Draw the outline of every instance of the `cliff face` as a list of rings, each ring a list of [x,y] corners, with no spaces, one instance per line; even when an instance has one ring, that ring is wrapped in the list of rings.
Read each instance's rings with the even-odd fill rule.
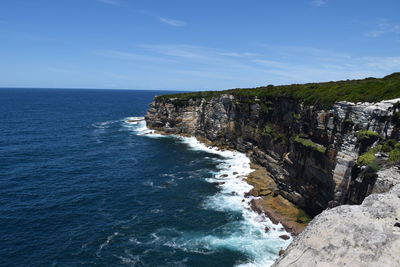
[[[379,142],[390,139],[400,140],[400,133],[398,124],[393,118],[398,108],[399,99],[383,101],[376,104],[364,103],[356,104],[348,102],[337,102],[329,111],[316,106],[303,105],[300,101],[284,97],[235,96],[230,94],[224,94],[216,97],[187,99],[171,98],[158,98],[152,103],[146,116],[146,121],[149,128],[173,134],[186,134],[205,138],[217,144],[230,147],[248,154],[254,162],[266,168],[278,186],[281,195],[313,215],[317,215],[325,209],[345,203],[360,204],[373,190],[377,175],[373,167],[355,163],[360,155],[367,152]],[[377,161],[386,162],[388,154],[377,152]],[[364,135],[358,134],[364,131]]]

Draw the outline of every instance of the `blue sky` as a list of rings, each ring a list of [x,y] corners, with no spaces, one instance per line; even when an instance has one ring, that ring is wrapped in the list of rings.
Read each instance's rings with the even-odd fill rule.
[[[392,0],[190,0],[2,0],[0,4],[0,87],[41,87],[200,90],[252,87],[270,84],[284,84],[383,76],[400,70],[400,0]]]

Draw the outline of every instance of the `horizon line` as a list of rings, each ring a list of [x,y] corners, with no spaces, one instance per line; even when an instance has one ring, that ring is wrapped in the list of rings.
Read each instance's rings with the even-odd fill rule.
[[[184,92],[189,91],[198,91],[200,90],[196,90],[176,89],[142,89],[122,88],[87,88],[67,87],[6,87],[0,86],[0,90],[3,89],[48,89],[57,90],[61,89],[72,90],[119,90],[123,91],[121,90],[148,91],[180,91]]]

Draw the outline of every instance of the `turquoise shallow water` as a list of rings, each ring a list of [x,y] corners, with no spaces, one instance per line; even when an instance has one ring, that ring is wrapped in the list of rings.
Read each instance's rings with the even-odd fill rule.
[[[153,96],[164,92],[149,91],[15,89],[0,89],[0,237],[0,265],[7,266],[230,266],[242,264],[268,266],[276,256],[279,250],[289,243],[276,237],[282,232],[273,231],[267,234],[262,229],[271,223],[266,219],[248,210],[242,196],[247,186],[239,176],[249,171],[247,158],[240,154],[226,154],[204,148],[193,139],[146,135],[146,125],[127,123],[126,119],[131,116],[143,116]],[[223,173],[228,174],[230,179],[219,185]],[[233,177],[235,170],[240,174]]]

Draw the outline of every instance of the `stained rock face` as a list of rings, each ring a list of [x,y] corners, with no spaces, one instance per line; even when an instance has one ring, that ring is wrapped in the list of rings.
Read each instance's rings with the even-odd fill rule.
[[[273,266],[297,266],[301,267],[306,266],[356,266],[354,267],[375,266],[379,267],[386,266],[400,266],[400,228],[395,226],[400,224],[400,183],[387,192],[380,194],[373,194],[367,197],[361,205],[344,205],[324,211],[320,215],[316,216],[306,229],[302,232],[286,250],[285,253]]]
[[[329,111],[313,106],[305,106],[297,100],[282,97],[272,99],[224,94],[210,99],[198,98],[189,100],[173,98],[154,99],[146,116],[146,121],[149,128],[169,133],[186,134],[203,138],[219,145],[227,146],[248,154],[254,162],[266,168],[279,188],[279,194],[305,210],[311,215],[317,215],[325,209],[346,203],[358,204],[373,191],[376,177],[362,176],[363,172],[355,167],[357,159],[362,152],[356,136],[358,130],[372,130],[383,138],[400,140],[399,128],[391,122],[393,107],[400,99],[389,100],[376,103],[360,103],[338,102]]]

